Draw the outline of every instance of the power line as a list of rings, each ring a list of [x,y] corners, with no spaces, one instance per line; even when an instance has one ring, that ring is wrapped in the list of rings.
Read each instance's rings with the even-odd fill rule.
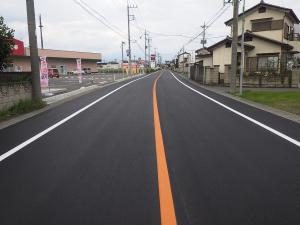
[[[216,21],[218,19],[226,12],[229,7],[230,6],[225,7],[224,5],[221,10],[217,11],[219,12],[217,13],[210,19],[208,24],[206,30],[213,25]],[[189,44],[196,40],[199,37],[203,34],[203,31],[201,32],[200,33],[196,35],[183,45],[183,46],[179,51],[175,57],[176,59],[176,57],[180,52],[184,52],[184,47]]]
[[[101,19],[93,13],[84,5],[80,2],[76,0],[73,0],[75,4],[76,3],[78,5],[85,11],[90,15],[92,16],[102,24],[109,29],[120,36],[120,37],[125,38],[127,37],[123,35],[125,34],[120,33],[118,30],[117,30],[112,27],[106,23]]]
[[[83,4],[90,10],[106,21],[109,25],[110,23],[110,26],[122,33],[125,34],[122,30],[113,24],[104,16],[90,6],[85,2],[82,0],[78,0]]]
[[[167,33],[155,32],[147,30],[153,35],[158,36],[173,37],[191,38],[193,37],[191,35],[177,34],[171,34]],[[143,31],[147,28],[142,28],[138,23],[133,25],[139,30],[143,32],[145,32]]]
[[[141,19],[144,26],[145,27],[146,27],[145,20],[144,20],[140,9],[138,6],[137,10]],[[138,5],[136,1],[134,0],[133,1],[135,5]],[[137,23],[137,20],[136,21]],[[144,29],[143,28],[143,30],[144,30]]]
[[[223,7],[223,11],[221,11],[219,12],[221,13],[216,16],[215,17],[212,21],[212,19],[208,20],[210,21],[207,26],[206,30],[213,25],[216,21],[218,19],[226,12],[229,7],[228,5],[227,7]],[[185,45],[189,44],[195,40],[197,38],[203,34],[203,31],[197,35],[193,38],[186,44]]]
[[[150,33],[158,36],[173,37],[179,37],[188,38],[192,38],[192,36],[190,36],[182,34],[172,34],[160,33],[156,32],[152,32]]]

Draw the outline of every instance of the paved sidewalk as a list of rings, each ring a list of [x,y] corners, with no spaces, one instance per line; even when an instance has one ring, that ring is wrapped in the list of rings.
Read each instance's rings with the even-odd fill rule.
[[[236,96],[229,94],[229,87],[211,86],[203,85],[191,80],[184,76],[178,73],[175,74],[179,75],[186,80],[191,83],[202,88],[216,93],[227,97],[243,103],[251,106],[268,112],[277,115],[295,122],[300,123],[300,116],[278,109],[274,108],[258,103]],[[300,93],[300,88],[244,88],[244,90],[251,90],[270,91],[299,91]]]
[[[56,95],[66,92],[68,90],[65,88],[45,88],[43,89],[42,90],[42,94],[43,98],[45,98]]]

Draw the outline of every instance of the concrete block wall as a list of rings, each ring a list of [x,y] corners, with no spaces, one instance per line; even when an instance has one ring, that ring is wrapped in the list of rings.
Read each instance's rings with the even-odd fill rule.
[[[33,98],[32,97],[32,87],[30,83],[28,82],[24,82],[20,83],[0,84],[0,111],[5,110],[7,109],[21,100],[25,100]]]
[[[300,88],[300,68],[296,68],[298,69],[294,69],[292,73],[292,87],[295,87]]]
[[[231,73],[231,66],[229,65],[225,65],[224,70],[224,85],[229,85]]]
[[[209,85],[212,84],[212,78],[214,70],[214,68],[212,67],[205,67],[205,81],[204,83]]]
[[[219,67],[221,66],[214,66],[213,68],[213,72],[211,78],[211,83],[214,84],[218,84],[219,82]]]

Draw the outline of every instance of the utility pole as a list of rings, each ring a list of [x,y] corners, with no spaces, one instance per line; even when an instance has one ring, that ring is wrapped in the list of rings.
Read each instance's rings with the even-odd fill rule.
[[[242,23],[242,32],[241,49],[241,59],[240,76],[240,93],[238,94],[242,95],[243,91],[243,78],[244,74],[245,58],[245,50],[244,43],[245,31],[244,33],[245,27],[244,29],[245,25],[245,0],[243,0],[243,6]]]
[[[40,25],[39,23],[40,32],[41,44],[41,48],[44,49],[43,36],[43,30],[42,32],[43,28],[41,15],[40,13],[39,17],[39,21]]]
[[[32,95],[34,99],[41,99],[41,90],[40,81],[39,60],[37,44],[36,29],[35,13],[34,4],[34,0],[26,0],[27,13],[28,31],[29,36],[30,52],[31,65],[32,87]]]
[[[203,49],[204,49],[206,42],[206,29],[208,28],[204,22],[204,25],[200,27],[203,28],[203,40],[202,38],[201,42]]]
[[[151,66],[151,42],[152,40],[149,36],[148,38],[148,55],[149,59],[148,57],[148,64],[150,68]]]
[[[237,55],[238,35],[238,18],[239,4],[239,0],[232,0],[233,4],[233,14],[232,33],[232,44],[231,49],[232,47],[231,62],[231,68],[230,87],[230,91],[231,93],[235,93],[236,91],[236,83],[237,63]],[[228,1],[224,1],[224,4],[229,3],[231,3],[231,0],[226,0]]]
[[[155,60],[155,68],[157,64],[157,48],[154,48]]]
[[[132,53],[131,55],[131,44],[130,27],[130,21],[134,20],[134,15],[131,15],[130,13],[130,9],[133,8],[137,8],[137,6],[131,5],[130,6],[127,0],[127,12],[128,28],[128,57],[129,57],[128,64],[128,75],[131,76],[132,72],[131,57]]]
[[[144,63],[146,66],[147,56],[147,33],[146,29],[144,34],[145,38],[145,54]]]
[[[125,43],[123,40],[121,44],[121,48],[122,54],[121,52],[122,57],[121,66],[122,72],[123,74],[123,69],[124,55],[124,49],[123,51]]]

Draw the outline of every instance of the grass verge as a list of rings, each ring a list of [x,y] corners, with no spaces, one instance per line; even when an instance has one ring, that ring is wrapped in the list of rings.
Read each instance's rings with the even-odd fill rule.
[[[263,91],[254,91],[246,90],[248,91],[244,91],[243,95],[241,97],[249,100],[269,106],[275,108],[279,109],[296,114],[300,116],[300,91],[285,91],[281,92]]]
[[[41,100],[20,100],[19,102],[10,107],[6,110],[0,111],[0,121],[3,121],[19,115],[31,112],[38,109],[44,108],[47,104],[47,103]]]

